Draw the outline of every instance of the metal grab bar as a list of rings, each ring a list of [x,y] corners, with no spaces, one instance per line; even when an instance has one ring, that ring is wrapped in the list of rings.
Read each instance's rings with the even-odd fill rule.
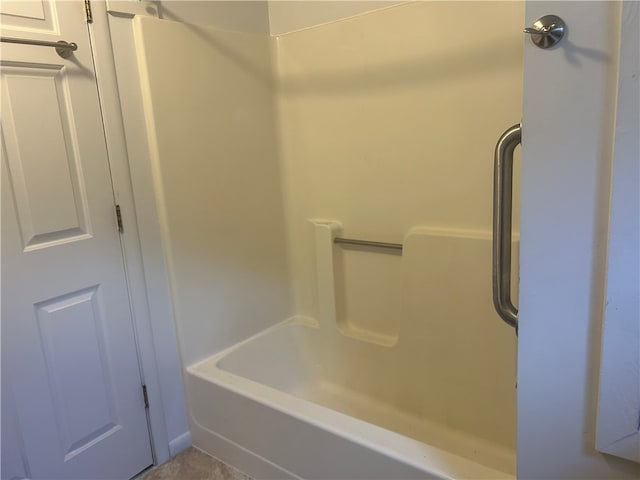
[[[512,191],[513,169],[513,156],[516,146],[521,143],[521,124],[516,124],[505,131],[496,144],[494,163],[493,220],[493,263],[492,267],[493,301],[496,311],[505,322],[516,329],[516,334],[518,327],[518,311],[511,301],[511,248],[512,226]]]
[[[70,43],[63,41],[54,42],[29,39],[14,38],[8,37],[0,37],[0,42],[19,44],[50,47],[54,47],[59,56],[63,58],[69,58],[72,54],[72,52],[77,50],[78,48],[77,44],[73,42]]]
[[[393,249],[402,251],[403,247],[402,244],[382,242],[362,240],[337,237],[333,239],[335,244],[347,244],[352,245],[367,246],[371,247]]]

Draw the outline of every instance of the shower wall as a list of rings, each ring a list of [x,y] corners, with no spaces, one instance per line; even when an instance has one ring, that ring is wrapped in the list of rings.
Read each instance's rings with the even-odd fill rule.
[[[343,224],[345,236],[400,243],[413,226],[486,232],[491,230],[492,168],[494,144],[504,129],[520,120],[522,87],[522,35],[523,2],[416,2],[277,37],[278,46],[280,151],[285,177],[288,234],[296,311],[314,316],[318,308],[315,304],[313,228],[308,219],[336,220]],[[489,30],[481,35],[472,34],[479,26],[498,22],[506,28]],[[386,278],[385,269],[393,278],[392,266],[380,265],[379,277]],[[348,252],[347,262],[359,263],[357,252]],[[368,271],[356,283],[361,283],[376,272]],[[513,219],[519,217],[517,197]],[[365,262],[375,261],[375,256],[368,255]],[[457,292],[456,299],[467,292]]]
[[[137,39],[154,154],[154,166],[183,364],[191,364],[294,314],[308,315],[327,325],[318,303],[317,240],[313,230],[318,221],[337,222],[343,236],[406,244],[402,256],[364,249],[336,247],[334,259],[337,337],[326,336],[326,364],[345,385],[361,385],[360,392],[512,450],[515,444],[515,335],[493,312],[489,279],[493,148],[502,131],[520,120],[523,4],[510,2],[413,2],[278,36],[226,31],[153,19],[138,19]],[[476,34],[478,25],[505,25]]]
[[[272,35],[278,35],[331,22],[384,8],[405,2],[407,0],[379,0],[323,1],[312,0],[296,1],[276,1],[268,1],[268,10],[269,30]]]
[[[166,254],[171,278],[172,293],[183,364],[188,365],[292,315],[289,298],[281,180],[276,148],[271,40],[267,35],[225,31],[150,18],[137,18],[137,43],[151,138],[157,199],[161,209]]]
[[[494,313],[490,295],[493,150],[498,137],[508,127],[520,121],[522,90],[522,28],[524,2],[412,2],[277,37],[279,146],[284,183],[292,294],[295,312],[319,319],[321,327],[329,320],[337,322],[341,333],[380,350],[369,358],[385,359],[367,369],[358,364],[358,344],[341,351],[341,340],[331,339],[331,354],[323,363],[343,377],[342,383],[361,387],[364,393],[511,449],[515,447],[516,335]],[[316,222],[339,222],[339,236],[405,244],[402,256],[367,248],[335,247],[333,261],[336,308],[334,319],[319,302],[317,279],[325,275],[316,268],[316,252],[325,247],[316,234]],[[476,35],[478,25],[503,24],[503,28]],[[513,218],[519,218],[517,191]]]
[[[242,32],[269,34],[270,29],[269,20],[268,4],[267,0],[244,0],[240,1],[234,0],[157,0],[153,2],[157,7],[159,18],[179,22]]]

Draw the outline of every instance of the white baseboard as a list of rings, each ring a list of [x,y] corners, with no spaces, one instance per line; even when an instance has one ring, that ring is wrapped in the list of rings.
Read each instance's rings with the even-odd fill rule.
[[[188,431],[173,439],[169,443],[169,448],[170,456],[173,457],[182,451],[188,449],[192,444],[192,438],[191,433]]]

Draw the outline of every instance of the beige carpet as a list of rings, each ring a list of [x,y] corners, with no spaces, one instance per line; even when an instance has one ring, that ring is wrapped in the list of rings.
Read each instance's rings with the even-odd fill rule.
[[[192,447],[177,455],[165,464],[155,467],[141,476],[136,480],[251,480],[251,478],[234,468]]]

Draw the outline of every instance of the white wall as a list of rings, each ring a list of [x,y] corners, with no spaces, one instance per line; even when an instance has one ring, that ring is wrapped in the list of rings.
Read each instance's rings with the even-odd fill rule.
[[[406,1],[407,0],[359,0],[355,1],[273,0],[157,0],[156,4],[159,18],[185,23],[219,28],[229,30],[277,35],[362,14]]]
[[[269,30],[268,4],[266,0],[255,1],[235,0],[161,0],[157,2],[159,18],[185,23],[213,27],[242,32],[250,32],[268,34]]]
[[[156,4],[159,18],[185,23],[236,31],[269,34],[274,36],[339,20],[384,8],[408,1],[406,0],[359,0],[355,1],[279,0],[158,0]]]
[[[525,48],[525,68],[521,237],[520,331],[518,352],[518,477],[524,479],[619,479],[640,477],[640,465],[599,453],[595,450],[597,398],[604,288],[610,171],[612,154],[620,12],[618,4],[611,2],[527,2],[527,25],[540,16],[552,12],[563,18],[569,26],[568,36],[557,49],[544,51],[527,42]]]
[[[598,450],[640,462],[640,429],[638,425],[640,404],[640,144],[639,136],[640,124],[640,4],[636,2],[624,2],[621,35],[620,67],[612,180],[611,209],[608,251],[607,288],[603,332],[602,363],[600,379],[598,426]]]
[[[304,1],[268,0],[269,31],[273,36],[339,20],[345,18],[359,15],[403,2],[403,0],[370,0],[348,1]]]

